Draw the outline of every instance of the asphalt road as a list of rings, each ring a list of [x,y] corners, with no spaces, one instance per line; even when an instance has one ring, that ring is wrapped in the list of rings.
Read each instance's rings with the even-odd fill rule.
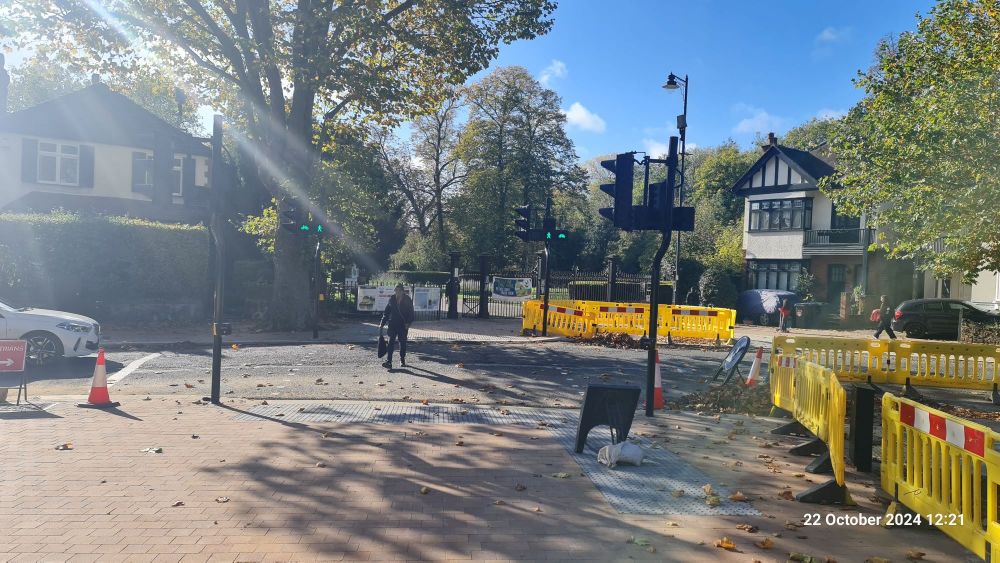
[[[389,400],[569,407],[578,405],[587,383],[630,383],[644,386],[646,351],[610,349],[563,342],[452,344],[437,342],[413,343],[408,355],[409,367],[386,371],[375,357],[374,345],[323,344],[229,348],[224,351],[222,378],[222,396],[256,399],[322,399]],[[107,355],[110,380],[115,381],[125,369],[128,374],[111,386],[111,395],[169,395],[200,396],[210,394],[211,348],[192,347],[183,349],[120,352]],[[667,398],[693,391],[715,372],[725,353],[695,348],[672,348],[661,351],[661,369]],[[86,395],[93,371],[93,357],[67,361],[31,373],[30,395]],[[744,371],[749,370],[749,356]]]

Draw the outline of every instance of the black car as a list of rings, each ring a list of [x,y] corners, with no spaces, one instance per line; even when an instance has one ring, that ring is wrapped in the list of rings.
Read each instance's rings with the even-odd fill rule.
[[[975,322],[995,323],[1000,322],[1000,315],[984,310],[969,302],[956,299],[936,299],[917,299],[905,301],[896,308],[891,327],[895,331],[901,331],[911,338],[938,337],[944,339],[956,339],[958,335],[959,318]]]

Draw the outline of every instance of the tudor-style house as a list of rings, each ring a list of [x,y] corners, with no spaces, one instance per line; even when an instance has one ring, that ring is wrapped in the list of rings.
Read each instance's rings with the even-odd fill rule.
[[[6,113],[6,85],[0,81],[0,211],[23,211],[46,212],[58,209],[87,213],[123,215],[172,222],[198,223],[206,219],[207,213],[210,150],[205,141],[176,128],[100,82],[95,75],[91,85],[80,90],[13,113]]]
[[[816,277],[814,296],[817,300],[836,304],[856,286],[865,287],[867,295],[888,294],[893,303],[923,295],[922,276],[917,276],[910,262],[887,260],[881,252],[865,252],[874,235],[866,226],[864,217],[852,217],[838,212],[832,201],[818,189],[818,182],[835,171],[833,162],[822,149],[805,151],[781,145],[772,132],[760,158],[732,187],[734,195],[745,199],[744,237],[746,288],[751,289],[777,289],[797,291],[800,276],[807,272]]]

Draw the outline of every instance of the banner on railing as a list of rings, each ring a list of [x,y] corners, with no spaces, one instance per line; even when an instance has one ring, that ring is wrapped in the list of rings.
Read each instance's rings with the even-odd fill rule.
[[[523,301],[531,298],[533,293],[532,278],[516,278],[492,277],[492,296],[496,299],[513,301],[511,300]]]

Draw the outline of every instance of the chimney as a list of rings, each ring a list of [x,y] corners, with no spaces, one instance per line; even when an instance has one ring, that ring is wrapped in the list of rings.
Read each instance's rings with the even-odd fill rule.
[[[9,91],[10,77],[5,68],[5,58],[4,54],[0,53],[0,115],[7,114]]]
[[[92,85],[96,85],[101,84],[101,78],[99,74],[95,73],[94,72],[91,76],[91,83]]]
[[[777,143],[777,138],[773,132],[769,132],[768,137],[768,142],[769,146],[775,146],[779,143]]]

